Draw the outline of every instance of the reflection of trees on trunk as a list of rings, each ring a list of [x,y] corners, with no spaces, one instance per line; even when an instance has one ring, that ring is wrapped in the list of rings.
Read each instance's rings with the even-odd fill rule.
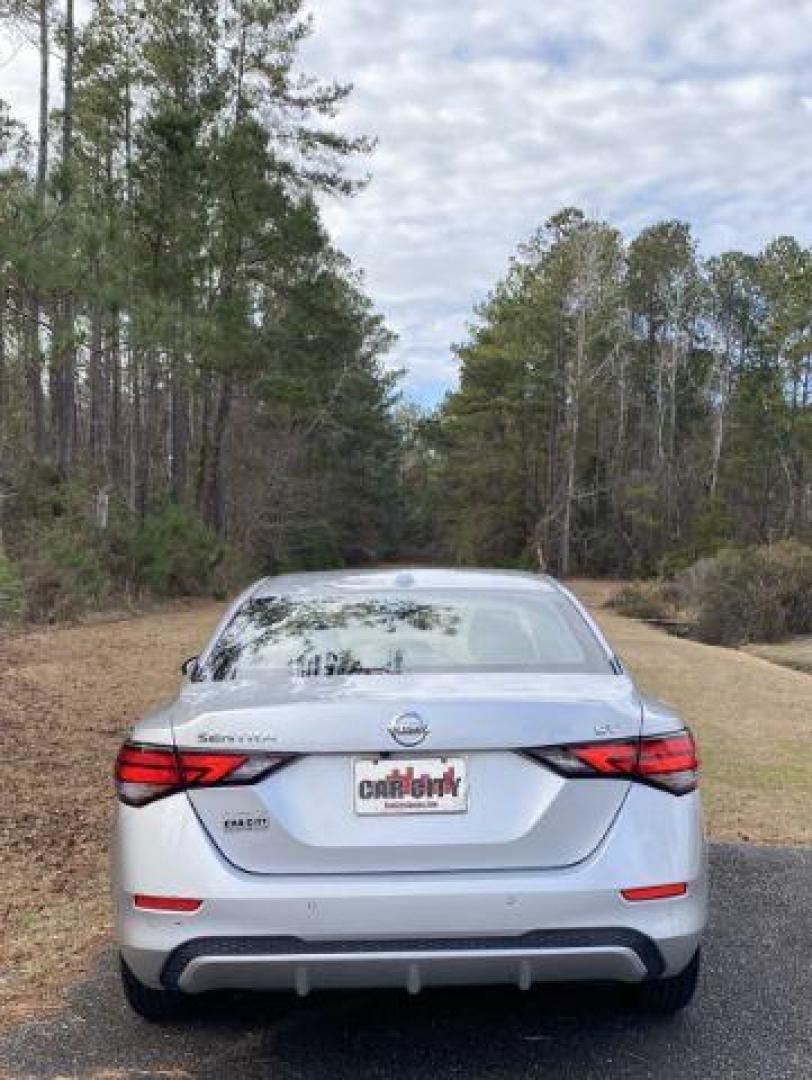
[[[310,678],[341,676],[352,674],[375,674],[379,673],[398,674],[403,670],[404,654],[402,649],[391,650],[384,663],[373,667],[367,666],[350,649],[330,650],[324,653],[313,652],[311,645],[297,656],[290,659],[288,663],[288,669],[291,675],[303,678]]]
[[[458,632],[460,617],[451,607],[405,599],[394,600],[367,598],[354,601],[276,597],[247,602],[235,615],[218,642],[207,664],[211,677],[215,681],[236,677],[239,662],[256,660],[265,650],[288,641],[296,651],[288,660],[288,671],[301,676],[328,676],[375,671],[398,673],[404,665],[405,655],[403,649],[393,644],[383,664],[372,668],[363,665],[359,657],[339,642],[327,649],[316,647],[313,634],[361,628],[394,635],[401,628],[454,636]]]

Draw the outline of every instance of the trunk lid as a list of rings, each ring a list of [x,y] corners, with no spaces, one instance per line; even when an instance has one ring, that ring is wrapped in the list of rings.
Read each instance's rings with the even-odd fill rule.
[[[261,781],[247,786],[189,790],[188,795],[204,827],[224,857],[243,870],[260,873],[298,874],[565,867],[583,860],[598,846],[622,805],[629,783],[618,780],[567,780],[515,751],[530,747],[638,736],[641,724],[641,705],[629,679],[613,674],[499,674],[388,674],[306,679],[268,678],[248,683],[208,683],[186,689],[179,703],[173,725],[177,747],[296,753],[302,757]],[[375,761],[384,757],[399,771],[427,760],[462,759],[467,785],[467,807],[460,812],[383,814],[358,812],[356,760]],[[394,717],[416,714],[428,732],[417,747],[398,746],[389,729]],[[233,829],[234,820],[251,823],[251,827]]]

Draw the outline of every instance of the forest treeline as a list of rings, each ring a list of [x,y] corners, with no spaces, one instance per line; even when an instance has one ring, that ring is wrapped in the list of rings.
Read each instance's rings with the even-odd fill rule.
[[[7,582],[21,578],[30,614],[50,615],[102,599],[120,587],[184,593],[247,573],[246,559],[256,566],[317,565],[392,546],[398,440],[392,412],[393,380],[380,363],[392,340],[347,259],[333,247],[318,214],[317,195],[352,196],[369,140],[338,135],[333,121],[351,88],[310,79],[297,68],[297,48],[311,30],[299,0],[94,0],[88,21],[76,26],[72,0],[3,0],[1,32],[38,45],[40,86],[37,131],[29,131],[4,106],[0,118],[0,516]],[[59,64],[61,92],[50,101],[51,64]]]
[[[433,416],[411,424],[408,449],[413,488],[425,521],[454,557],[466,562],[543,565],[562,575],[574,572],[630,576],[674,571],[726,545],[769,545],[788,538],[807,543],[812,535],[812,252],[790,237],[778,237],[756,255],[733,251],[702,260],[688,225],[678,221],[656,222],[626,243],[616,228],[567,208],[550,219],[520,250],[473,320],[468,340],[457,347],[461,383]]]
[[[734,251],[703,259],[687,223],[659,221],[628,241],[612,226],[573,209],[561,210],[523,245],[472,320],[468,339],[456,347],[461,384],[431,413],[400,402],[397,379],[383,364],[394,338],[365,294],[361,277],[332,243],[319,216],[319,197],[348,198],[360,186],[371,141],[338,134],[335,120],[351,88],[308,78],[298,67],[297,50],[311,29],[298,0],[93,0],[87,20],[76,26],[72,0],[0,0],[1,32],[35,44],[40,60],[36,131],[0,107],[0,597],[5,611],[52,619],[138,593],[226,592],[255,573],[395,558],[547,568],[554,572],[636,576],[673,572],[723,548],[810,542],[812,521],[812,251],[782,236],[755,255]]]

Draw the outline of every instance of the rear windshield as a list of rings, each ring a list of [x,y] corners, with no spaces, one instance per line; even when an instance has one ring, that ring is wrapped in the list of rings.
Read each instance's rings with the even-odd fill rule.
[[[354,595],[350,597],[283,596],[249,600],[239,609],[216,642],[199,676],[204,679],[223,680],[267,672],[286,672],[295,677],[314,678],[366,673],[498,671],[503,670],[554,672],[604,672],[610,669],[608,658],[573,604],[559,593],[520,594],[456,593],[433,593]]]

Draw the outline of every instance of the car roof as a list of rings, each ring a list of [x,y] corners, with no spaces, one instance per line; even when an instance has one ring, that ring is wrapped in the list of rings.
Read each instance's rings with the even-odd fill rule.
[[[557,583],[549,576],[520,571],[475,569],[405,567],[296,573],[264,578],[253,587],[250,594],[253,599],[261,599],[279,595],[341,593],[354,592],[436,590],[486,591],[493,592],[554,592],[559,590]]]

